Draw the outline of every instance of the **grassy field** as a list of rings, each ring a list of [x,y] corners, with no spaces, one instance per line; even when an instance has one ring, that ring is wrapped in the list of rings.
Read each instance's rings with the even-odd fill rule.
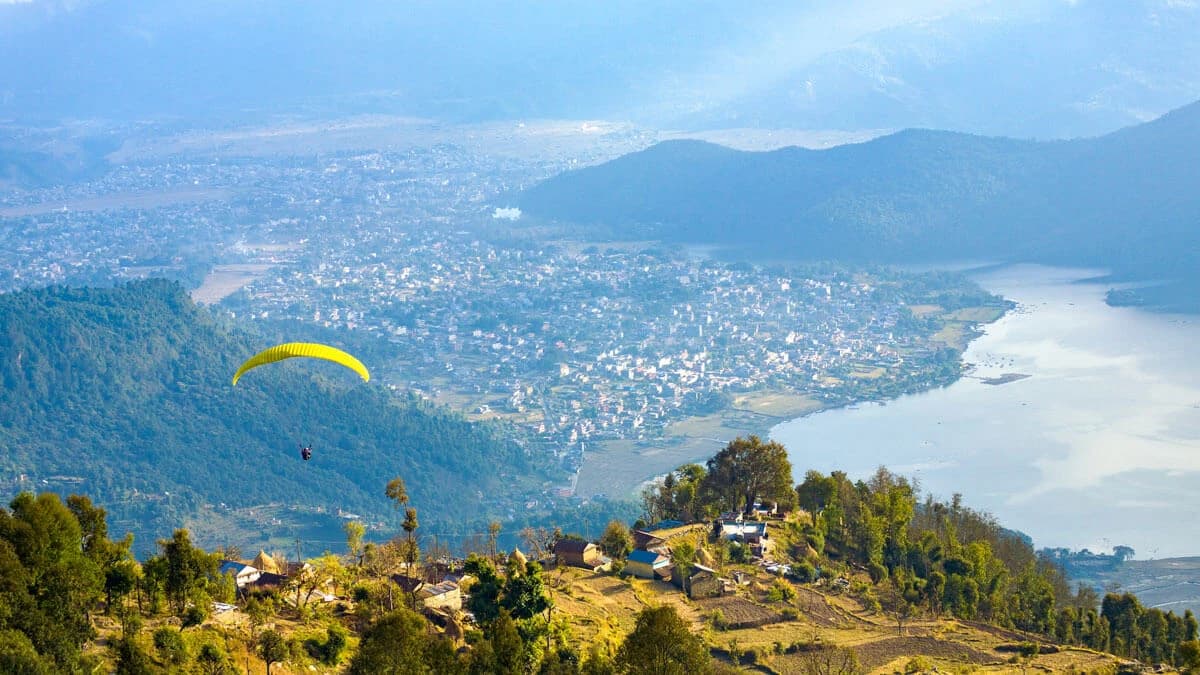
[[[723,578],[732,579],[736,570],[743,577],[732,593],[720,597],[691,599],[670,584],[568,567],[552,567],[543,576],[553,605],[552,620],[564,623],[571,643],[582,655],[601,644],[612,654],[634,627],[638,613],[648,607],[670,605],[718,658],[728,661],[737,653],[745,672],[785,674],[843,671],[821,668],[821,661],[851,652],[864,673],[916,672],[966,673],[1065,672],[1114,673],[1121,662],[1113,656],[1084,649],[1054,646],[1022,632],[947,617],[917,616],[899,628],[893,617],[872,609],[858,595],[823,584],[792,584],[753,564],[713,564]],[[252,629],[248,615],[238,609],[214,613],[203,625],[183,632],[194,653],[201,642],[221,641],[230,651],[239,672],[263,673],[266,665],[248,649]],[[302,619],[287,611],[266,624],[289,637],[322,639],[325,626],[334,621],[349,623],[355,607],[342,588],[338,601],[317,605],[315,615]],[[294,654],[271,670],[276,673],[332,673],[340,670]],[[100,636],[88,646],[89,653],[102,654],[121,630],[118,620],[102,616],[96,618]],[[690,525],[659,532],[671,544],[684,539],[705,539],[706,525]],[[1031,642],[1039,643],[1039,653],[1029,657],[1013,656],[1016,645]],[[161,625],[177,625],[177,620],[159,616],[148,621],[146,635]],[[788,530],[771,521],[771,539],[783,542]],[[866,589],[865,576],[857,575],[851,584]],[[786,595],[771,591],[779,588],[791,589]],[[731,625],[754,626],[729,629]]]
[[[866,673],[914,672],[990,672],[1112,672],[1119,661],[1113,656],[1071,647],[1025,659],[1014,659],[1011,652],[996,651],[996,647],[1030,639],[1022,634],[944,618],[916,620],[906,624],[902,635],[891,618],[868,611],[856,599],[809,585],[797,586],[798,596],[790,602],[769,602],[764,592],[776,580],[766,572],[746,565],[738,567],[755,575],[752,582],[738,589],[736,596],[691,600],[668,583],[625,579],[573,569],[550,572],[557,610],[567,615],[575,640],[584,645],[600,641],[614,646],[633,626],[636,613],[646,606],[671,604],[716,653],[726,655],[731,649],[743,653],[743,666],[753,665],[753,672],[788,673],[826,672],[812,669],[815,656],[835,647],[851,648]],[[717,629],[710,620],[713,610],[720,610],[726,622],[770,620],[763,626],[730,630]]]

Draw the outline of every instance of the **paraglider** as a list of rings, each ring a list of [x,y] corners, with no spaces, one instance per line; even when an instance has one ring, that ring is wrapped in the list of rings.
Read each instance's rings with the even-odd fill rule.
[[[253,356],[241,365],[233,377],[232,384],[236,385],[241,376],[250,370],[259,366],[290,358],[301,357],[322,359],[342,365],[356,372],[365,381],[369,381],[370,375],[365,366],[357,359],[351,355],[337,348],[317,343],[307,343],[295,342],[278,345],[264,350]]]
[[[370,375],[365,366],[353,356],[337,348],[317,343],[292,342],[278,345],[259,352],[244,362],[233,375],[232,384],[236,385],[239,380],[246,372],[259,366],[290,358],[301,357],[323,359],[346,367],[354,371],[365,381],[369,381]],[[307,462],[313,457],[312,444],[300,446],[300,457]]]

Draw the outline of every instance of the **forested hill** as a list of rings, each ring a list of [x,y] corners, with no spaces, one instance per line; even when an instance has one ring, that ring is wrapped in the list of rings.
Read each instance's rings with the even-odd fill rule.
[[[1133,274],[1194,275],[1194,252],[1200,248],[1200,175],[1194,171],[1195,157],[1200,156],[1200,102],[1150,122],[1093,139],[1039,142],[912,129],[863,143],[817,151],[794,148],[758,153],[736,151],[695,141],[667,142],[604,164],[562,174],[529,189],[520,200],[521,209],[535,218],[610,228],[606,235],[633,238],[656,236],[678,241],[743,245],[759,251],[816,258],[865,259],[908,262],[972,258],[1099,264]]]
[[[230,378],[240,362],[265,345],[261,339],[234,330],[192,303],[180,285],[153,279],[105,289],[52,288],[0,295],[0,491],[7,495],[30,489],[89,493],[108,505],[117,529],[132,528],[144,544],[169,534],[205,503],[247,507],[271,502],[307,507],[342,508],[366,516],[393,517],[383,489],[390,478],[402,475],[426,525],[481,513],[477,490],[494,497],[514,488],[510,475],[537,474],[520,448],[499,438],[496,431],[414,400],[397,398],[375,382],[365,384],[346,369],[315,360],[294,360],[254,370],[232,388]],[[298,458],[297,443],[313,443],[318,455],[309,463]]]

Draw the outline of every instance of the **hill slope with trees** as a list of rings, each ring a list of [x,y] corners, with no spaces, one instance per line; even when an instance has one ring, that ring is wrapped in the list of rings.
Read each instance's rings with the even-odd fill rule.
[[[633,239],[660,237],[667,240],[743,247],[754,253],[797,258],[919,262],[972,259],[1099,265],[1142,278],[1186,280],[1195,286],[1194,251],[1200,250],[1200,178],[1193,169],[1193,158],[1200,154],[1200,103],[1195,103],[1150,122],[1095,138],[1047,143],[924,130],[907,130],[864,143],[821,150],[790,148],[758,153],[737,151],[696,141],[672,141],[596,166],[561,174],[527,190],[519,200],[522,210],[539,219],[584,225],[605,235]]]
[[[116,526],[132,529],[143,542],[168,533],[204,505],[251,506],[274,503],[335,512],[341,508],[379,521],[394,517],[378,493],[388,478],[400,474],[412,476],[409,489],[415,502],[438,505],[426,513],[428,523],[455,521],[486,510],[481,494],[492,500],[519,488],[517,477],[539,477],[523,449],[492,426],[467,423],[461,417],[415,399],[402,398],[335,365],[312,360],[294,360],[254,370],[232,388],[229,381],[240,362],[266,346],[264,338],[236,330],[193,303],[176,283],[154,280],[103,289],[52,288],[0,295],[0,382],[4,387],[0,418],[0,486],[7,494],[30,488],[84,491],[109,505]],[[297,454],[297,443],[314,444],[316,457],[305,463]]]
[[[632,674],[759,672],[772,673],[965,672],[1200,672],[1200,627],[1191,611],[1180,615],[1145,606],[1133,595],[1069,589],[1053,560],[1036,555],[1028,541],[954,498],[948,503],[921,496],[914,484],[881,468],[866,481],[808,471],[797,487],[783,447],[752,437],[733,441],[704,465],[685,465],[644,493],[648,515],[672,517],[656,524],[610,522],[598,546],[614,559],[586,558],[590,544],[576,534],[540,529],[523,532],[525,550],[506,555],[493,541],[460,559],[428,544],[410,507],[402,535],[382,544],[362,543],[362,528],[346,527],[349,555],[326,555],[286,564],[264,556],[230,565],[231,550],[209,552],[194,544],[186,528],[158,540],[155,554],[135,559],[126,539],[109,539],[106,511],[84,496],[22,493],[0,510],[0,668],[5,672],[227,673],[237,669],[274,672]],[[408,503],[402,478],[387,485],[387,498]]]

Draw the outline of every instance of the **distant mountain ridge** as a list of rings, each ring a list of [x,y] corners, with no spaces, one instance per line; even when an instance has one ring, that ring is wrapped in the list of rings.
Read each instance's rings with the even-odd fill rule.
[[[522,210],[535,218],[605,227],[611,236],[635,238],[657,236],[676,241],[742,246],[757,252],[816,259],[827,258],[897,262],[922,262],[953,259],[1019,260],[1106,266],[1130,275],[1191,276],[1200,246],[1200,178],[1194,164],[1200,153],[1200,103],[1194,103],[1150,122],[1091,139],[1045,142],[985,137],[942,131],[908,130],[862,143],[823,150],[788,148],[763,153],[741,152],[696,141],[672,141],[596,166],[561,174],[527,190],[519,199]]]
[[[116,531],[131,527],[143,547],[196,515],[205,503],[244,507],[273,503],[335,512],[342,508],[378,522],[395,516],[383,488],[391,478],[402,476],[427,528],[482,517],[484,497],[498,499],[518,489],[514,476],[542,476],[519,446],[498,436],[493,429],[416,400],[396,396],[322,361],[293,361],[257,369],[232,388],[230,378],[240,362],[262,346],[262,338],[235,330],[191,302],[179,284],[153,279],[105,289],[50,288],[0,295],[0,494],[9,495],[21,490],[84,492],[108,504]],[[301,442],[315,445],[316,458],[304,463],[296,451]]]

